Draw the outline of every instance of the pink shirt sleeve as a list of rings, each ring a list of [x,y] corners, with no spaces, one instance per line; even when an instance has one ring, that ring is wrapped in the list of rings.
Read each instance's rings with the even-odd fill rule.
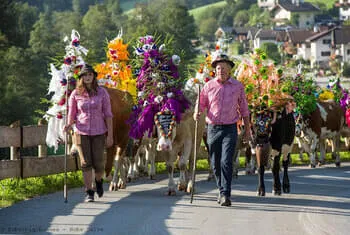
[[[77,91],[75,90],[74,89],[69,98],[68,105],[68,119],[67,124],[73,124],[75,122],[77,111],[77,103],[75,98],[76,94]]]
[[[104,114],[105,119],[106,118],[112,118],[113,116],[111,109],[111,106],[110,97],[106,89],[105,89],[101,87],[101,90],[103,90],[103,97],[102,110]]]

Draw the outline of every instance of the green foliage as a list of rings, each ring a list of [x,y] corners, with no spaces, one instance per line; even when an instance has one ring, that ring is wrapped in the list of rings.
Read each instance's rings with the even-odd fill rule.
[[[274,43],[267,42],[267,43],[262,44],[261,49],[266,53],[267,57],[272,59],[273,60],[278,64],[281,62],[281,56],[278,49],[277,45]]]
[[[240,55],[244,54],[244,49],[242,43],[236,41],[231,44],[229,49],[230,53],[231,54],[236,55]]]
[[[212,18],[207,18],[201,21],[199,27],[199,34],[204,40],[209,41],[213,41],[214,37],[214,34],[218,27],[218,26],[217,22],[215,18],[211,17]]]
[[[210,4],[200,7],[190,10],[189,9],[189,14],[193,16],[196,22],[199,22],[204,19],[208,17],[218,17],[221,12],[227,5],[228,4],[224,1],[219,1],[221,2],[218,2]]]
[[[316,111],[316,104],[318,95],[320,92],[319,88],[316,84],[314,80],[311,78],[307,78],[301,75],[302,74],[296,74],[298,75],[294,78],[290,78],[283,83],[283,87],[282,89],[283,91],[288,93],[292,96],[293,96],[297,106],[297,111],[303,115],[307,115],[311,114],[315,109]]]

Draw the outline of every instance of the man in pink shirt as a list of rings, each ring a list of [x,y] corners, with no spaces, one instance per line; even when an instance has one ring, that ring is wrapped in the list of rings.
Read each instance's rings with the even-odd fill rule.
[[[250,138],[250,131],[249,112],[244,87],[240,82],[231,78],[230,73],[235,64],[225,55],[220,55],[212,62],[212,66],[215,70],[216,78],[206,83],[200,94],[199,110],[195,110],[194,119],[197,121],[201,113],[206,111],[206,121],[208,125],[207,142],[208,142],[211,165],[213,169],[219,191],[218,203],[222,206],[231,206],[231,193],[232,171],[233,164],[232,160],[237,138],[237,129],[236,122],[243,117],[244,124],[247,130],[244,137],[246,141]]]

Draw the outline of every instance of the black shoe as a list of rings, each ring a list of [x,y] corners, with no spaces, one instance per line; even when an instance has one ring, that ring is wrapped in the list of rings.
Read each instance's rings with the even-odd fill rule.
[[[90,189],[86,191],[86,195],[85,202],[94,202],[94,193],[96,193],[92,190]]]
[[[230,198],[226,196],[222,196],[220,200],[220,205],[222,206],[226,206],[227,207],[231,206],[231,202]]]
[[[96,180],[95,178],[96,187],[96,191],[98,195],[98,197],[102,197],[104,192],[103,187],[103,180],[102,177],[100,181],[96,181]]]

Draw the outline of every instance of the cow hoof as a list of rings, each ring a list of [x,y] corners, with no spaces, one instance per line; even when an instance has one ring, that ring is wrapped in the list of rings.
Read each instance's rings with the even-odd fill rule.
[[[187,188],[186,185],[179,184],[178,186],[178,190],[181,191],[186,191]]]
[[[154,180],[155,179],[154,175],[150,175],[149,178],[150,180]]]
[[[276,196],[280,196],[281,194],[281,190],[272,190],[272,194]]]
[[[335,163],[336,167],[340,167],[341,163],[339,162],[337,162]]]
[[[132,180],[132,177],[127,177],[127,181],[129,184]]]
[[[126,183],[118,183],[118,189],[125,189],[126,187]]]
[[[117,184],[113,182],[111,182],[109,186],[109,191],[117,191],[118,189]]]
[[[319,168],[320,167],[325,164],[325,161],[319,161],[318,164]]]
[[[257,196],[265,196],[266,192],[265,194],[265,189],[261,188],[259,188],[257,192]]]
[[[286,193],[290,193],[290,186],[283,186],[283,192]]]
[[[310,164],[310,168],[315,168],[317,166],[314,164]]]
[[[167,193],[168,196],[175,196],[176,195],[176,191],[173,189],[169,189]]]

